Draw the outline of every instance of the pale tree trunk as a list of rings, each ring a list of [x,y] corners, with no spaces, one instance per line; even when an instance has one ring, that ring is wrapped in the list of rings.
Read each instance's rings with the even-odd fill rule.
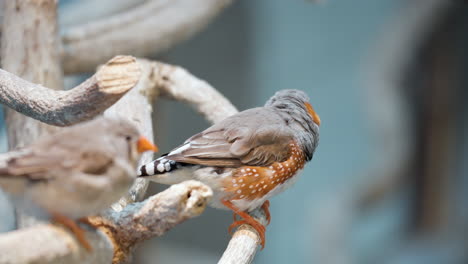
[[[3,69],[31,82],[40,84],[48,88],[59,90],[63,88],[63,78],[60,61],[57,22],[57,0],[10,0],[4,2],[4,18],[3,22],[0,55],[2,59],[2,69]],[[32,142],[41,135],[45,133],[51,132],[53,128],[16,112],[16,111],[7,108],[5,111],[5,118],[7,125],[8,139],[9,149],[27,145]]]
[[[11,0],[4,3],[4,13],[0,54],[2,61],[2,68],[26,80],[57,90],[62,89],[63,83],[63,77],[60,65],[58,33],[57,24],[57,2],[53,0]],[[7,107],[5,111],[9,149],[13,149],[27,145],[31,143],[40,136],[52,132],[57,129],[23,115]],[[35,220],[17,210],[16,221],[18,226],[28,226],[34,224]]]

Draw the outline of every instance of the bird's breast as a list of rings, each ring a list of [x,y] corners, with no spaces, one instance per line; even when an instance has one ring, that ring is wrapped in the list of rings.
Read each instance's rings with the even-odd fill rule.
[[[276,162],[267,167],[251,166],[244,166],[239,168],[234,171],[231,177],[225,178],[223,184],[226,195],[226,199],[230,200],[241,209],[247,207],[250,211],[259,206],[266,200],[290,186],[294,181],[295,175],[305,166],[305,156],[303,152],[296,143],[290,143],[289,157],[286,161],[280,162]]]

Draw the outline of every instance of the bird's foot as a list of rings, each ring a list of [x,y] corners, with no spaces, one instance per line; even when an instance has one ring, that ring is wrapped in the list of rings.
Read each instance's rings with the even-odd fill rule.
[[[267,225],[269,225],[271,220],[271,215],[269,209],[270,204],[269,200],[266,200],[262,205],[261,207],[264,211],[266,217],[267,223]]]
[[[229,226],[228,231],[231,234],[233,228],[234,228],[243,224],[247,224],[249,225],[256,230],[259,236],[260,240],[260,243],[262,250],[265,246],[265,232],[266,230],[264,226],[247,213],[242,211],[236,207],[229,201],[222,201],[223,204],[234,212],[234,222]],[[239,216],[244,219],[241,220],[237,220],[235,215],[239,215]]]
[[[60,214],[54,213],[52,213],[52,221],[54,222],[62,225],[72,232],[78,241],[88,252],[92,252],[92,248],[85,236],[85,231],[80,227],[78,225],[75,221],[67,217]]]

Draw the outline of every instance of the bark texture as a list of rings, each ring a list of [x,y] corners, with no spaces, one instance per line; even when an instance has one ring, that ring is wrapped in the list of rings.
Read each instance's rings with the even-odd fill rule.
[[[59,90],[63,88],[63,80],[62,71],[60,63],[60,47],[58,39],[58,31],[56,21],[57,17],[56,6],[57,2],[54,0],[13,0],[4,2],[4,15],[2,29],[2,36],[0,52],[3,69],[33,83],[36,83],[55,90]],[[42,134],[47,133],[53,130],[52,128],[39,122],[10,109],[6,109],[5,116],[7,127],[9,148],[27,145]]]
[[[39,84],[32,83],[20,78],[15,75],[0,69],[0,101],[1,103],[22,114],[51,125],[60,126],[68,126],[83,121],[91,119],[101,113],[118,100],[128,91],[136,85],[140,78],[141,73],[135,58],[128,56],[117,56],[101,67],[97,73],[83,83],[72,89],[66,91],[49,89]],[[15,117],[19,114],[14,113]]]

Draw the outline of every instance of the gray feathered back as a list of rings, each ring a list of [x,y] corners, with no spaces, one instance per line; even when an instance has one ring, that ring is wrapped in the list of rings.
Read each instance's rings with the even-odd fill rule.
[[[284,90],[277,93],[268,101],[264,107],[252,108],[233,115],[186,140],[184,144],[170,152],[166,158],[178,162],[208,166],[227,167],[236,167],[244,165],[257,166],[267,166],[275,162],[281,162],[287,159],[289,152],[289,145],[294,138],[304,152],[307,160],[311,159],[318,142],[319,118],[308,101],[308,97],[304,92],[296,90]]]

